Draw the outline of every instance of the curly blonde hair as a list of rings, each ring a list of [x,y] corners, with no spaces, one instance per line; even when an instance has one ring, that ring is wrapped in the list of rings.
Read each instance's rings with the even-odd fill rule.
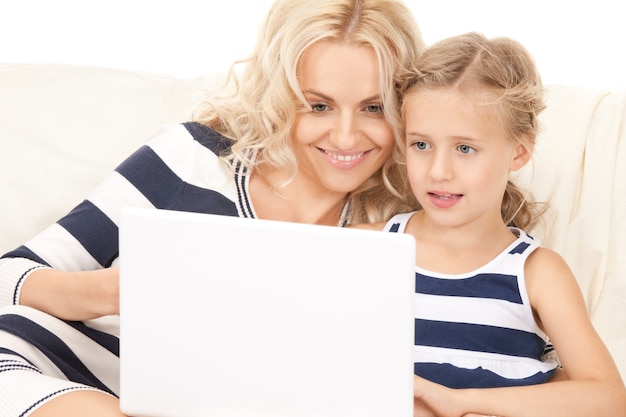
[[[290,141],[290,136],[298,111],[309,106],[303,95],[297,79],[297,67],[304,53],[314,44],[321,41],[332,41],[372,47],[378,57],[381,95],[386,119],[396,136],[402,132],[397,80],[400,74],[408,70],[424,47],[420,32],[411,12],[401,0],[277,0],[273,5],[260,31],[254,52],[249,58],[235,63],[229,72],[228,83],[231,92],[217,100],[208,100],[194,119],[233,140],[232,153],[227,157],[242,161],[252,172],[256,166],[267,164],[288,170],[295,176],[297,164]],[[393,185],[398,174],[390,161],[359,188],[348,194],[349,220],[356,223],[381,221],[407,208],[397,191],[391,196],[385,185]],[[246,65],[241,75],[236,70],[236,65]]]
[[[490,106],[498,116],[501,127],[506,136],[515,143],[524,145],[532,153],[540,127],[538,116],[545,108],[544,97],[544,88],[533,58],[524,46],[513,39],[502,37],[489,39],[478,33],[472,32],[439,41],[431,46],[418,58],[413,69],[403,76],[401,94],[405,97],[418,90],[453,87],[468,94],[477,105]],[[502,217],[506,225],[524,229],[533,227],[547,207],[545,204],[531,201],[527,192],[523,191],[509,180],[504,195],[501,210]],[[404,161],[405,139],[402,134],[397,142],[396,150],[399,161]],[[406,194],[413,195],[406,179],[400,186]],[[404,105],[402,111],[403,121],[406,117]],[[418,206],[414,199],[411,203]]]

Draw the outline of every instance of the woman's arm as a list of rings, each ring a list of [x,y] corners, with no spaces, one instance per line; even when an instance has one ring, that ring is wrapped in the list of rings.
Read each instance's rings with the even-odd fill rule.
[[[529,386],[483,389],[450,389],[416,377],[414,391],[416,399],[426,404],[440,417],[459,417],[472,412],[489,416],[518,417],[590,417],[623,417],[626,409],[626,389],[613,359],[593,327],[588,315],[581,291],[571,271],[562,258],[554,252],[544,248],[536,250],[529,258],[525,268],[528,292],[539,324],[550,337],[559,356],[566,378],[554,378],[553,382]]]
[[[90,271],[66,272],[47,268],[43,268],[33,271],[23,284],[20,294],[19,304],[35,308],[62,319],[69,320],[87,320],[107,315],[119,314],[119,269],[115,267]]]
[[[121,208],[125,206],[167,208],[181,202],[181,192],[193,175],[195,164],[203,164],[210,169],[214,163],[216,169],[221,167],[218,158],[206,149],[217,139],[192,136],[184,124],[170,124],[159,129],[147,143],[127,158],[94,189],[87,197],[65,216],[18,248],[4,255],[0,261],[0,306],[15,304],[28,305],[66,320],[83,320],[118,313],[118,269],[114,268],[119,254],[118,227]],[[187,199],[197,199],[197,193]],[[207,195],[214,196],[212,192],[207,191]]]

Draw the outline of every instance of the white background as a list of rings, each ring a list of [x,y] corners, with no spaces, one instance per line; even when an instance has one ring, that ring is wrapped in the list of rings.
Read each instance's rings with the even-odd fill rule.
[[[273,0],[108,0],[0,0],[0,62],[46,62],[97,65],[172,74],[184,78],[226,69],[232,61],[246,56],[253,47],[259,25]],[[471,30],[482,32],[488,36],[505,35],[518,39],[533,53],[546,84],[561,83],[618,91],[626,88],[626,18],[619,1],[607,0],[570,1],[540,0],[452,0],[446,1],[406,0],[415,15],[426,43]]]

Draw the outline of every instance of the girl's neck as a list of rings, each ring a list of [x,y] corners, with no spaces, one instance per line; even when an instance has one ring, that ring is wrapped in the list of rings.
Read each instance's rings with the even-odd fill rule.
[[[496,257],[517,238],[506,226],[503,221],[469,223],[455,227],[447,227],[433,222],[424,212],[420,211],[411,218],[405,232],[412,234],[416,240],[416,263],[419,267],[436,272],[452,274],[458,274],[472,271],[484,265]]]

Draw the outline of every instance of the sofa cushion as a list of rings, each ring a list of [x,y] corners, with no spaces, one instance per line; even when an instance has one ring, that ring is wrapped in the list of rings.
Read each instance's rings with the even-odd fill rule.
[[[166,75],[93,67],[60,65],[0,64],[0,190],[2,197],[0,208],[0,252],[4,253],[53,222],[79,202],[108,172],[145,141],[161,124],[189,120],[194,107],[203,99],[203,90],[213,85],[219,77],[212,75],[189,79],[179,79]]]

